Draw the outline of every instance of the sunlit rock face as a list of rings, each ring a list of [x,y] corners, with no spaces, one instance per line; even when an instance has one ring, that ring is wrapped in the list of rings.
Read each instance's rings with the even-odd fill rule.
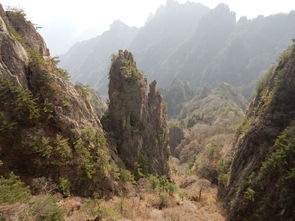
[[[166,121],[166,106],[163,101],[162,97],[156,89],[156,83],[155,81],[150,84],[149,92],[147,95],[147,80],[143,77],[142,73],[137,70],[135,62],[131,53],[127,51],[119,51],[118,55],[114,56],[109,76],[110,80],[109,87],[109,114],[111,127],[118,145],[117,149],[119,154],[129,168],[135,171],[139,168],[144,173],[149,173],[168,174],[168,129]]]
[[[0,4],[0,129],[0,159],[3,164],[0,168],[0,175],[7,175],[12,172],[17,175],[29,185],[34,193],[40,193],[46,184],[52,187],[51,191],[56,191],[60,179],[67,180],[71,187],[71,192],[78,195],[91,196],[94,192],[105,196],[118,192],[118,185],[112,175],[101,162],[102,157],[106,165],[115,165],[110,156],[110,151],[100,122],[100,118],[105,107],[99,97],[95,96],[96,101],[92,102],[91,92],[81,87],[75,87],[69,81],[66,73],[56,66],[56,60],[50,57],[49,51],[44,41],[32,23],[25,18],[25,14],[21,11],[14,10],[5,12]],[[35,185],[38,181],[40,185]]]

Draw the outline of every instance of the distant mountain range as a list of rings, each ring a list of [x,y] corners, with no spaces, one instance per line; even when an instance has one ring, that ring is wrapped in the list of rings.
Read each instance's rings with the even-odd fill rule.
[[[274,62],[283,50],[287,48],[295,34],[295,12],[293,11],[288,14],[279,14],[265,17],[261,16],[249,21],[245,16],[236,21],[235,13],[231,11],[227,5],[223,4],[218,5],[215,9],[211,9],[201,4],[189,2],[181,4],[171,0],[164,5],[160,7],[141,29],[133,28],[118,21],[114,22],[108,31],[97,37],[74,45],[66,54],[62,56],[60,65],[72,74],[72,80],[85,83],[105,94],[108,82],[108,70],[110,63],[110,56],[119,49],[129,49],[134,55],[138,66],[150,80],[157,80],[160,87],[167,88],[174,80],[187,81],[191,88],[195,88],[206,83],[217,86],[220,82],[228,82],[246,96],[250,96],[260,75]]]

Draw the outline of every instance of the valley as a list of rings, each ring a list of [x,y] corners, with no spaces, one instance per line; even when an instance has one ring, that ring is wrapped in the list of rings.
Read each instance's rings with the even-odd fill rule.
[[[131,27],[115,20],[108,31],[92,39],[75,44],[68,52],[59,58],[51,56],[44,40],[22,9],[0,7],[0,220],[6,221],[96,221],[100,220],[111,221],[245,221],[260,220],[291,221],[295,219],[295,170],[295,38],[295,13],[279,14],[251,19],[242,17],[237,21],[235,13],[224,3],[212,9],[199,3],[189,2],[181,4],[173,0],[168,0],[141,28]]]

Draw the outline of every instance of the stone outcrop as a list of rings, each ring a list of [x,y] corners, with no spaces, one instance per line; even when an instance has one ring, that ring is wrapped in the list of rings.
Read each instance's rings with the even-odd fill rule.
[[[295,160],[295,126],[294,122],[295,118],[295,47],[294,45],[281,55],[279,63],[275,67],[271,68],[268,72],[260,81],[257,88],[257,94],[250,106],[245,120],[238,130],[236,141],[233,150],[233,159],[228,176],[229,178],[228,183],[220,187],[219,192],[219,196],[223,201],[227,212],[228,220],[232,221],[249,220],[294,220],[295,200],[294,190],[295,182],[294,164]]]
[[[168,174],[168,127],[166,121],[166,107],[160,94],[156,89],[156,81],[152,82],[149,87],[149,92],[147,95],[147,81],[143,76],[141,72],[137,70],[135,62],[131,53],[127,51],[120,50],[118,55],[113,57],[113,61],[109,76],[110,80],[109,87],[109,117],[111,130],[114,134],[117,144],[117,149],[120,156],[124,161],[127,167],[131,169],[139,175],[142,173],[146,173]]]
[[[95,192],[104,195],[116,193],[118,184],[109,169],[117,168],[111,157],[112,152],[109,148],[99,119],[103,110],[96,107],[101,101],[94,102],[90,99],[97,99],[97,95],[91,95],[87,88],[75,87],[68,80],[67,73],[56,66],[56,60],[50,57],[49,51],[44,41],[32,23],[26,20],[24,12],[15,10],[5,12],[0,4],[0,91],[1,95],[0,106],[0,159],[2,164],[0,168],[0,175],[7,175],[12,172],[19,176],[28,184],[32,186],[38,180],[44,181],[40,187],[52,182],[58,186],[60,180],[66,180],[71,192],[80,195],[89,196]],[[36,192],[41,191],[37,187]]]

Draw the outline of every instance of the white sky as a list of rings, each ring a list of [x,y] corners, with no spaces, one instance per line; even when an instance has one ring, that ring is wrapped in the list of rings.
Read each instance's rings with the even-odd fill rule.
[[[150,13],[154,12],[160,5],[165,4],[166,0],[2,0],[1,3],[5,6],[14,6],[22,8],[26,11],[28,19],[42,27],[46,31],[46,27],[53,26],[53,24],[66,25],[70,27],[71,31],[77,35],[81,35],[80,37],[76,36],[77,39],[88,38],[99,34],[108,29],[109,25],[115,20],[118,19],[130,26],[141,26],[144,24]],[[243,16],[250,18],[256,17],[258,15],[268,15],[283,12],[288,12],[295,9],[295,0],[190,0],[192,1],[201,3],[212,8],[216,7],[221,2],[228,4],[232,11],[236,12],[238,17]],[[178,0],[178,2],[183,3],[188,0]]]

